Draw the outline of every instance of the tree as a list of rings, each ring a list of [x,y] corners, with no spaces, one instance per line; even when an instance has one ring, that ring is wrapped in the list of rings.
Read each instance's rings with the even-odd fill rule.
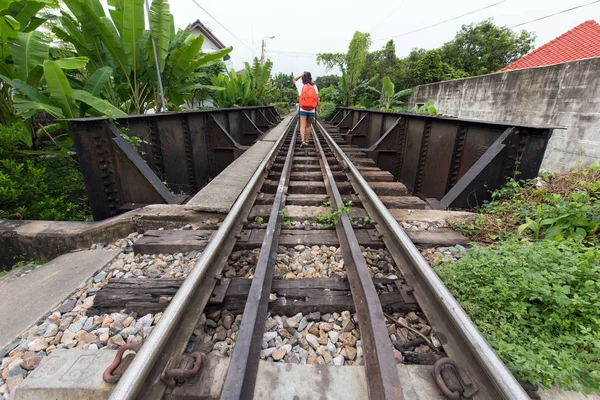
[[[425,52],[421,58],[415,63],[412,71],[413,75],[412,78],[416,85],[438,82],[442,81],[462,78],[468,76],[464,71],[456,70],[448,64],[442,61],[441,51],[436,49]]]
[[[371,41],[369,33],[363,33],[356,31],[349,45],[348,53],[321,53],[317,55],[317,63],[322,64],[329,70],[338,67],[342,73],[342,78],[341,87],[347,88],[347,95],[344,96],[346,101],[345,105],[348,105],[354,101],[354,90],[360,81],[361,74],[363,70]]]
[[[341,77],[336,75],[323,75],[325,76],[320,76],[315,79],[315,83],[319,90],[330,87],[331,86],[338,87],[340,83]]]
[[[441,49],[442,60],[456,69],[464,71],[470,76],[492,73],[497,71],[531,51],[536,37],[533,33],[522,30],[518,33],[505,26],[498,26],[494,24],[492,18],[476,24],[464,25],[453,40],[444,44]]]
[[[296,89],[294,84],[293,81],[294,77],[293,73],[288,74],[290,75],[279,73],[273,78],[274,84],[274,85],[281,89],[286,88],[292,89]]]

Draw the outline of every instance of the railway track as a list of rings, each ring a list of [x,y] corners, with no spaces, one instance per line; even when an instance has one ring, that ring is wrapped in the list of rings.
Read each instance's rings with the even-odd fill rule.
[[[529,397],[495,354],[389,212],[388,208],[424,205],[420,200],[409,196],[405,187],[375,165],[359,148],[344,145],[342,136],[317,123],[310,146],[301,148],[295,120],[267,155],[219,228],[213,234],[196,264],[185,280],[173,283],[177,290],[163,315],[116,385],[110,399],[144,399],[204,397],[197,388],[207,383],[195,378],[198,369],[211,363],[207,356],[196,353],[194,331],[206,312],[228,310],[242,315],[232,353],[222,380],[221,399],[253,398],[260,360],[276,358],[265,354],[265,321],[272,317],[291,320],[298,313],[339,316],[321,320],[341,332],[352,342],[360,340],[362,351],[361,363],[339,347],[331,350],[344,365],[364,365],[365,386],[370,399],[403,399],[403,384],[396,367],[399,352],[406,362],[433,365],[431,378],[448,398],[499,399],[525,399]],[[335,267],[318,265],[293,272],[280,265],[280,258],[297,246],[298,252],[324,248],[323,253],[337,252]],[[259,243],[256,262],[243,278],[234,273],[229,275],[232,252],[252,249]],[[403,316],[412,311],[430,329],[424,333],[406,325]],[[294,347],[307,343],[307,336],[290,323],[285,332],[295,338]],[[368,249],[376,249],[389,257],[379,270]],[[329,344],[327,332],[320,328],[314,340],[322,339],[315,351]],[[327,368],[345,368],[328,356],[321,359]],[[410,333],[404,341],[396,340],[396,327]],[[244,288],[241,298],[230,296],[233,288]],[[423,353],[411,351],[420,346],[430,347],[430,351]],[[220,293],[221,301],[215,301],[215,293]],[[250,229],[261,233],[245,235]]]

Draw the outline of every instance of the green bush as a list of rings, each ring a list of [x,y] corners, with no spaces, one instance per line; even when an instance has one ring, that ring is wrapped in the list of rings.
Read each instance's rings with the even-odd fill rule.
[[[600,163],[586,168],[582,168],[558,174],[548,175],[540,180],[518,182],[511,178],[503,188],[492,193],[492,201],[487,202],[480,207],[481,213],[472,225],[456,226],[475,240],[487,242],[516,234],[535,240],[543,238],[550,239],[558,242],[566,240],[598,245],[600,241]]]
[[[332,102],[322,102],[321,105],[321,112],[319,116],[319,119],[325,120],[329,120],[333,115],[336,109],[336,104]]]
[[[84,220],[89,214],[89,208],[83,180],[77,164],[71,157],[19,153],[20,138],[22,133],[20,128],[16,126],[8,127],[0,126],[0,219],[14,218],[21,219],[64,220]]]
[[[486,247],[476,245],[458,262],[440,262],[434,267],[441,278],[495,350],[518,379],[525,380],[547,387],[558,385],[567,389],[600,391],[600,250],[577,242],[544,240],[531,243],[513,237],[502,243]]]
[[[276,102],[271,104],[276,110],[279,115],[287,115],[290,111],[290,103],[288,102]]]

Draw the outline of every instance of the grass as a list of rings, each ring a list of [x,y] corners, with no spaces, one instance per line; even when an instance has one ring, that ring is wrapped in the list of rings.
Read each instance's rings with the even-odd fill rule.
[[[578,168],[565,173],[546,175],[535,181],[523,182],[509,181],[505,187],[493,193],[493,200],[482,207],[474,223],[454,225],[473,240],[474,245],[463,258],[455,262],[440,258],[432,266],[498,354],[517,378],[547,387],[555,386],[586,392],[600,392],[600,223],[600,163],[587,168]]]

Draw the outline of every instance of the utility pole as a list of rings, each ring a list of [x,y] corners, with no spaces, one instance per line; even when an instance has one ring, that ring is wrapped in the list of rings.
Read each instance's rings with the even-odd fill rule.
[[[164,93],[160,71],[159,61],[158,60],[155,40],[151,33],[150,35],[154,56],[154,58],[159,87],[160,94],[162,107],[161,108],[162,111],[165,112],[167,111],[167,107],[165,98]],[[148,17],[148,21],[150,32],[152,32],[152,26],[150,20],[150,8],[148,0],[145,0],[146,9]]]
[[[274,36],[270,36],[272,37],[268,37],[262,40],[261,47],[261,54],[260,63],[264,65],[265,59],[266,46],[266,42],[268,39],[272,39],[276,37]]]

